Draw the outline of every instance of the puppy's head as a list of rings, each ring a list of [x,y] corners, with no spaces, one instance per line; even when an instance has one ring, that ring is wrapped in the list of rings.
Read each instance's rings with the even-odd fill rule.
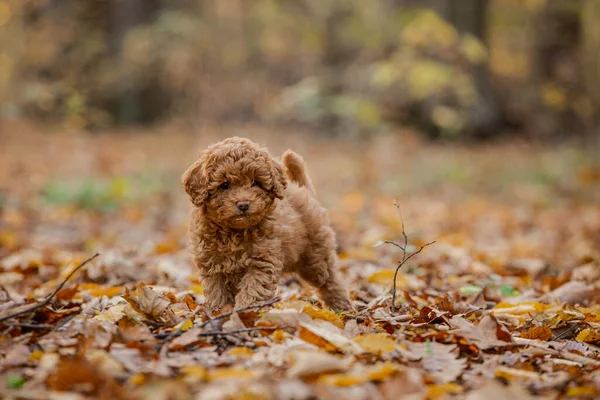
[[[199,159],[182,175],[182,183],[192,203],[202,211],[205,216],[222,226],[234,229],[245,229],[256,225],[273,210],[275,199],[282,199],[287,185],[282,165],[268,153],[267,149],[243,138],[233,137],[212,145],[200,154]]]

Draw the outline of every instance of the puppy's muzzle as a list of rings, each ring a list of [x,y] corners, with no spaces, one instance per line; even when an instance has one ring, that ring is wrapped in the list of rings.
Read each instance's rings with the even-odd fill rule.
[[[238,210],[244,213],[247,212],[250,206],[250,203],[251,202],[243,200],[245,201],[238,201],[236,204],[236,208],[237,206]]]

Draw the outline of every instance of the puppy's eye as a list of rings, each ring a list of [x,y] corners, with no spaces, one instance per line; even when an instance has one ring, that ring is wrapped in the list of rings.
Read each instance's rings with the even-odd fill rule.
[[[259,181],[253,180],[251,186],[254,187],[261,187],[261,183]]]
[[[223,182],[223,183],[219,185],[219,187],[220,189],[225,190],[229,189],[229,183],[227,182]]]

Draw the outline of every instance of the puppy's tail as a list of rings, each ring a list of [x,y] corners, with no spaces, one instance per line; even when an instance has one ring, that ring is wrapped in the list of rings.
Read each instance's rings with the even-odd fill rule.
[[[315,191],[311,180],[307,173],[306,166],[303,158],[298,154],[288,149],[282,156],[282,161],[286,168],[286,173],[289,179],[297,184],[302,187],[306,187],[314,196]]]

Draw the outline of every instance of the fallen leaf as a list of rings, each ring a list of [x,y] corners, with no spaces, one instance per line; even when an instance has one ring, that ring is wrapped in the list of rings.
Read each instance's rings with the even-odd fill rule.
[[[236,347],[227,351],[227,354],[238,357],[247,358],[252,357],[253,353],[253,351],[246,347]]]
[[[335,313],[331,311],[317,308],[311,306],[307,306],[303,308],[303,312],[310,316],[311,318],[316,319],[320,319],[331,323],[341,329],[344,329],[344,324],[340,317]]]
[[[393,364],[389,362],[380,365],[369,371],[368,376],[370,381],[382,381],[392,376],[398,372],[398,368]]]
[[[336,331],[337,327],[326,322],[320,324],[312,323],[313,324],[302,323],[298,323],[301,328],[300,337],[305,340],[329,351],[336,349],[349,354],[359,354],[363,352],[361,346],[346,337],[340,333]]]
[[[580,331],[575,339],[575,340],[580,342],[595,343],[599,343],[600,341],[600,332],[592,328],[586,328],[581,331]]]
[[[449,394],[454,395],[460,394],[463,390],[461,386],[457,384],[453,383],[445,383],[447,384],[435,385],[427,385],[427,392],[428,398],[432,399],[436,399],[440,397],[445,396]]]
[[[396,342],[386,334],[382,333],[378,333],[376,334],[370,334],[356,337],[354,341],[367,351],[375,353],[389,352],[395,350]]]
[[[207,379],[210,381],[238,380],[246,380],[256,378],[255,372],[247,369],[229,368],[218,368],[220,369],[212,370],[208,371]]]
[[[293,353],[291,357],[293,361],[291,367],[287,372],[287,377],[303,377],[320,375],[325,373],[342,372],[348,370],[353,362],[351,358],[344,358],[321,352],[311,351],[298,351]]]
[[[521,333],[520,337],[528,339],[533,339],[545,341],[552,337],[552,332],[549,327],[542,326],[544,327],[532,327],[527,331]]]
[[[482,319],[478,325],[474,325],[462,317],[458,316],[453,316],[449,322],[453,329],[452,332],[465,338],[484,350],[508,345],[512,340],[510,333],[505,330],[505,328],[498,323],[493,316],[487,315]]]
[[[432,374],[438,383],[442,384],[452,382],[458,379],[467,366],[466,360],[462,358],[458,358],[457,346],[453,345],[446,345],[435,342],[430,342],[420,343],[408,342],[408,351],[414,356],[420,358],[424,370]]]
[[[155,291],[146,286],[143,282],[139,282],[137,289],[137,295],[132,294],[126,288],[126,293],[122,297],[138,312],[155,321],[159,321],[164,313],[170,305],[170,301],[165,298]]]

